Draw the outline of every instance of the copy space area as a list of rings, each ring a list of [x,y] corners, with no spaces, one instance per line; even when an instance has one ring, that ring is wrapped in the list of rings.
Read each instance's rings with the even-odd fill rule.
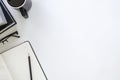
[[[36,53],[37,54],[43,68],[48,78],[48,80],[120,80],[120,1],[118,0],[32,0],[33,4],[33,5],[29,13],[29,19],[26,20],[20,16],[22,15],[17,11],[10,7],[9,8],[11,12],[19,24],[17,26],[21,37],[18,41],[21,42],[26,40],[30,40]]]

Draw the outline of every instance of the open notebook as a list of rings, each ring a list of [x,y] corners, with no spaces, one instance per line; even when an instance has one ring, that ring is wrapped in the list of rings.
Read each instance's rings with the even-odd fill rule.
[[[27,41],[15,47],[4,52],[0,54],[0,80],[30,80],[30,72],[29,68],[28,55],[30,56],[31,60],[31,67],[33,80],[47,80],[47,77],[46,77],[44,72],[34,52],[32,46],[31,48],[31,44]]]

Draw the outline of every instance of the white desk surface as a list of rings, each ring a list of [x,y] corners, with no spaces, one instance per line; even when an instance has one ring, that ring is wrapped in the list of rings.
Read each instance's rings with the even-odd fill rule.
[[[21,38],[17,41],[6,47],[8,48],[22,42],[26,40],[29,40],[32,44],[35,51],[38,56],[40,61],[47,76],[49,80],[120,80],[120,4],[119,6],[120,2],[119,0],[32,0],[33,4],[32,8],[29,12],[29,19],[24,19],[17,10],[15,10],[8,5],[8,7],[10,11],[13,15],[17,22],[17,27],[20,34]]]

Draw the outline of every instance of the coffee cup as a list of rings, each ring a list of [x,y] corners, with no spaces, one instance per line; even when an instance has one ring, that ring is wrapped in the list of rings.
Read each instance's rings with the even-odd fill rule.
[[[28,17],[28,12],[30,9],[32,5],[32,4],[31,0],[7,0],[8,4],[14,8],[20,10],[21,14],[24,18],[28,18],[29,16]]]

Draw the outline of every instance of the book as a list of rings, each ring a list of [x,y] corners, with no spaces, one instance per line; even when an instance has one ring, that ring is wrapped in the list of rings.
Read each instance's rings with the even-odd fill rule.
[[[2,11],[7,22],[6,24],[0,26],[0,47],[2,42],[4,44],[4,41],[7,41],[6,39],[7,39],[7,36],[9,36],[9,35],[14,33],[17,32],[17,27],[15,26],[17,24],[15,20],[2,0],[0,0],[0,7]],[[0,13],[1,14],[1,13]],[[6,39],[5,38],[6,38]],[[2,46],[3,46],[3,45]]]
[[[29,41],[25,41],[27,42],[24,42],[21,44],[8,50],[1,53],[0,56],[0,63],[2,63],[5,65],[1,66],[0,64],[0,68],[3,67],[4,69],[5,70],[0,70],[0,74],[2,73],[2,75],[0,75],[0,79],[1,80],[48,80],[40,63],[31,45]],[[29,66],[28,56],[30,56],[31,62],[31,66],[32,78],[34,79],[29,79],[31,78]],[[4,79],[5,77],[5,76],[1,76],[5,74],[6,76],[8,78]]]

